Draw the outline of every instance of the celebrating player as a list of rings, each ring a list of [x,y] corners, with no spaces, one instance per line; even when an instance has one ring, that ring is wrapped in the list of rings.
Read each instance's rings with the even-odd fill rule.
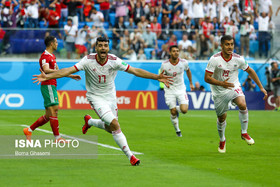
[[[242,91],[240,83],[238,79],[238,69],[241,69],[247,72],[259,87],[264,94],[263,100],[267,98],[267,92],[263,87],[255,71],[251,68],[248,65],[244,58],[234,53],[233,54],[234,45],[234,41],[232,37],[228,35],[226,35],[221,38],[221,45],[222,51],[216,54],[211,57],[205,71],[205,81],[210,84],[216,112],[218,118],[217,121],[217,126],[218,132],[220,139],[220,143],[218,149],[220,153],[226,153],[226,140],[225,135],[226,121],[228,106],[229,102],[231,102],[239,107],[239,117],[241,124],[241,138],[247,142],[250,145],[254,144],[254,140],[247,134],[248,124],[248,110],[246,104],[245,96]]]
[[[174,45],[170,47],[170,55],[171,55],[170,59],[162,63],[161,67],[161,71],[164,71],[166,75],[174,77],[173,78],[173,83],[169,88],[165,86],[164,88],[165,94],[165,100],[170,110],[171,116],[170,118],[175,130],[178,137],[182,137],[182,135],[179,126],[179,122],[178,118],[179,116],[179,112],[183,113],[183,114],[187,113],[188,109],[189,100],[186,91],[186,87],[184,83],[184,71],[186,71],[190,83],[190,87],[193,91],[194,87],[192,83],[192,76],[187,60],[179,58],[179,49],[177,45]],[[176,101],[178,101],[179,105],[180,106],[176,106]]]
[[[93,53],[84,57],[83,59],[72,67],[62,69],[53,73],[44,75],[46,74],[42,70],[40,75],[34,75],[34,82],[40,82],[51,79],[64,77],[81,70],[85,70],[86,82],[87,98],[90,104],[100,119],[93,119],[88,115],[84,116],[85,124],[82,129],[84,135],[90,127],[93,126],[103,129],[112,134],[115,141],[128,158],[132,165],[140,165],[140,160],[135,157],[130,150],[125,136],[121,131],[117,116],[118,112],[116,98],[116,93],[114,81],[118,71],[125,71],[139,77],[154,79],[164,83],[168,88],[172,81],[171,77],[164,75],[163,72],[159,75],[154,74],[141,69],[132,67],[124,62],[119,58],[112,54],[108,54],[109,50],[109,39],[102,37],[98,37],[96,43],[96,50],[97,54]]]
[[[32,131],[50,121],[50,124],[54,135],[57,141],[64,141],[64,140],[59,134],[59,124],[57,116],[58,110],[58,104],[59,104],[56,86],[57,86],[57,82],[56,79],[52,79],[48,80],[42,81],[41,86],[41,92],[44,99],[45,113],[46,114],[42,116],[28,128],[24,128],[23,131],[26,136],[27,140],[31,140]],[[47,74],[55,72],[59,69],[56,62],[56,58],[54,54],[52,54],[57,48],[58,45],[57,40],[54,36],[47,36],[45,39],[46,50],[43,52],[39,60],[40,66],[40,67],[45,74]],[[70,75],[69,73],[68,77],[78,80],[82,78],[78,75]]]

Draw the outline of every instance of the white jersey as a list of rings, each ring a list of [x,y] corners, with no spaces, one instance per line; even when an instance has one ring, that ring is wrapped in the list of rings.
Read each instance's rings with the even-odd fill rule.
[[[116,92],[115,85],[114,81],[118,70],[122,71],[126,71],[128,70],[130,66],[124,62],[119,58],[112,54],[108,54],[107,59],[107,61],[102,66],[97,60],[97,56],[96,52],[86,56],[82,59],[76,64],[74,66],[78,71],[83,70],[85,71],[87,96],[100,96],[106,98],[116,98]]]
[[[223,81],[229,78],[228,83],[233,83],[235,87],[233,88],[234,90],[240,88],[240,83],[238,77],[238,69],[242,69],[242,70],[246,71],[249,67],[247,63],[244,58],[234,53],[232,55],[230,59],[226,61],[223,57],[221,52],[219,52],[211,57],[208,64],[206,68],[206,72],[213,73],[212,77],[217,80],[222,81]],[[225,88],[221,86],[213,85],[211,83],[211,89],[213,96],[222,95],[226,94],[231,90]]]
[[[171,94],[180,92],[185,93],[186,91],[186,87],[184,83],[184,71],[189,69],[188,61],[187,60],[178,58],[178,62],[175,64],[173,64],[168,60],[162,63],[161,68],[161,73],[164,69],[165,72],[163,73],[168,76],[172,76],[173,78],[173,82],[168,89],[165,85],[164,87],[164,90],[166,94]]]

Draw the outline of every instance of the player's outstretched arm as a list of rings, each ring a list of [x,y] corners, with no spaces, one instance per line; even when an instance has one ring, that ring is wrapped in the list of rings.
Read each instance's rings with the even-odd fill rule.
[[[152,79],[157,80],[164,83],[169,89],[169,85],[172,84],[173,81],[171,76],[168,76],[164,75],[164,71],[162,72],[158,75],[139,68],[135,68],[130,66],[128,70],[127,71],[127,72],[135,75],[136,76],[144,78]]]
[[[49,80],[51,79],[55,79],[63,77],[66,77],[73,73],[77,72],[76,68],[73,66],[74,67],[64,68],[59,70],[55,72],[49,74],[45,74],[40,68],[41,74],[39,75],[33,75],[34,78],[32,78],[33,82],[34,83],[38,82],[38,84],[43,81]]]
[[[247,72],[255,82],[263,93],[264,93],[264,99],[263,97],[264,101],[266,99],[268,95],[267,96],[267,91],[265,90],[258,77],[256,73],[253,69],[249,67],[246,71],[247,71]]]
[[[216,79],[212,77],[212,74],[214,74],[206,71],[205,73],[205,77],[204,78],[205,82],[209,83],[209,84],[221,86],[227,89],[229,89],[234,88],[234,84],[232,83],[226,82],[230,79],[229,78],[223,81],[216,80]]]
[[[192,92],[194,89],[194,87],[192,81],[192,75],[190,69],[189,69],[186,71],[187,75],[188,78],[190,83],[190,88]]]

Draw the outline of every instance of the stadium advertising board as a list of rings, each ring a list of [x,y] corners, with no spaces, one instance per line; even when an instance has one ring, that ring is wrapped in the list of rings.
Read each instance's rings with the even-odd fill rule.
[[[155,91],[117,91],[117,98],[118,108],[121,109],[146,109],[153,110],[157,109],[157,92]],[[59,104],[59,108],[62,109],[91,109],[91,108],[88,101],[86,97],[86,91],[58,91]]]
[[[266,101],[265,102],[265,110],[273,110],[276,106],[275,102],[275,98],[273,94],[273,92],[269,92],[268,95],[268,97]]]
[[[213,110],[214,108],[214,103],[212,99],[211,92],[187,92],[189,100],[189,109],[192,110]],[[264,110],[265,108],[265,104],[262,98],[263,98],[263,93],[261,92],[244,92],[246,99],[248,109],[257,110]],[[164,91],[158,91],[158,109],[168,109],[168,107],[165,103],[164,95]],[[229,104],[230,109],[238,109],[237,107],[230,105]]]

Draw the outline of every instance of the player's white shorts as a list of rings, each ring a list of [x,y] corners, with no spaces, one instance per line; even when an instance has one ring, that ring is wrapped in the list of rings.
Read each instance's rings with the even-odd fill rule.
[[[226,93],[227,94],[213,96],[213,99],[216,112],[217,116],[221,116],[225,113],[226,113],[229,108],[229,103],[233,101],[236,98],[240,96],[245,96],[241,88],[241,87],[236,88],[238,89],[233,89]]]
[[[175,108],[177,104],[177,102],[176,102],[177,100],[179,105],[184,104],[190,105],[189,104],[189,100],[186,92],[181,92],[179,93],[170,93],[163,95],[165,96],[165,100],[166,104],[169,108],[170,109]]]
[[[105,122],[105,124],[110,125],[113,119],[118,119],[118,110],[116,100],[115,98],[106,98],[98,96],[87,96],[87,98],[91,106],[101,120]]]

